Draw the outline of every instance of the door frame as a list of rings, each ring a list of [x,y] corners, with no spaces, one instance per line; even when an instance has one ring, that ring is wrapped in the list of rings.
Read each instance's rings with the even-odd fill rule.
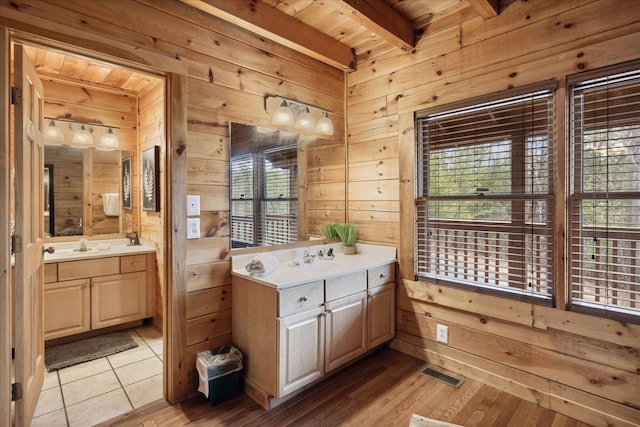
[[[12,339],[12,304],[10,238],[11,229],[10,192],[10,115],[9,111],[10,103],[10,66],[0,67],[0,133],[0,187],[0,235],[5,236],[0,242],[0,346],[1,350],[0,355],[0,425],[11,425]],[[9,32],[0,26],[0,64],[11,64],[10,43]]]
[[[163,341],[163,394],[168,403],[175,404],[187,397],[187,368],[184,364],[186,344],[186,284],[187,280],[186,265],[186,193],[187,89],[187,65],[176,60],[173,67],[165,67],[167,60],[159,56],[158,63],[164,66],[157,68],[92,50],[0,26],[0,46],[5,47],[2,51],[2,63],[8,65],[0,68],[0,169],[0,235],[10,235],[10,154],[9,110],[10,106],[10,47],[12,42],[23,43],[66,52],[72,55],[91,57],[104,62],[158,76],[165,80],[165,177],[166,193],[164,223],[164,262]],[[0,425],[10,425],[11,407],[11,321],[11,260],[9,239],[5,239],[0,244],[0,347],[4,349],[0,354]]]

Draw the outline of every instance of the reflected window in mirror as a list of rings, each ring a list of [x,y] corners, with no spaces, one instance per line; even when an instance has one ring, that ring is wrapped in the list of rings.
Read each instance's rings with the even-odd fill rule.
[[[249,153],[241,153],[231,156],[231,232],[232,248],[275,245],[298,241],[298,182],[297,143],[273,147],[268,145]]]

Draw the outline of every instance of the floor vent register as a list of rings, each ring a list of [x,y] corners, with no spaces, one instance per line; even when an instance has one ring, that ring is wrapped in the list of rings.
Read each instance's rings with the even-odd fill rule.
[[[445,383],[456,388],[460,387],[464,381],[462,380],[443,373],[434,369],[428,367],[423,370],[423,374],[427,375],[437,380]]]

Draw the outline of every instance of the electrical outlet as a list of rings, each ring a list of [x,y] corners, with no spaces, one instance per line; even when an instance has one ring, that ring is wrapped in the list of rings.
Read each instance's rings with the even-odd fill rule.
[[[190,218],[188,219],[187,220],[187,239],[198,239],[200,236],[200,219],[198,218]]]
[[[438,342],[449,345],[448,344],[448,327],[444,325],[437,324],[437,334],[436,338]]]
[[[188,195],[187,198],[187,215],[190,216],[196,216],[200,215],[200,196],[198,195]]]

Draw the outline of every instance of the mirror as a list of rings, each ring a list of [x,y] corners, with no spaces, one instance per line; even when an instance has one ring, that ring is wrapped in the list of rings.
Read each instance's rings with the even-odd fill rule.
[[[230,122],[230,220],[231,248],[238,248],[284,244],[307,239],[312,236],[321,237],[320,228],[326,222],[344,222],[346,217],[346,148],[343,142],[294,133]]]
[[[46,237],[51,237],[53,234],[55,219],[53,209],[54,205],[53,188],[53,164],[45,164],[43,177],[44,185],[44,226],[44,233]]]
[[[123,229],[122,211],[120,197],[120,182],[121,152],[116,150],[112,151],[101,151],[94,148],[81,149],[76,147],[56,145],[45,145],[45,195],[49,194],[45,201],[45,228],[48,237],[73,236],[79,235],[90,236],[122,233],[130,230]]]

